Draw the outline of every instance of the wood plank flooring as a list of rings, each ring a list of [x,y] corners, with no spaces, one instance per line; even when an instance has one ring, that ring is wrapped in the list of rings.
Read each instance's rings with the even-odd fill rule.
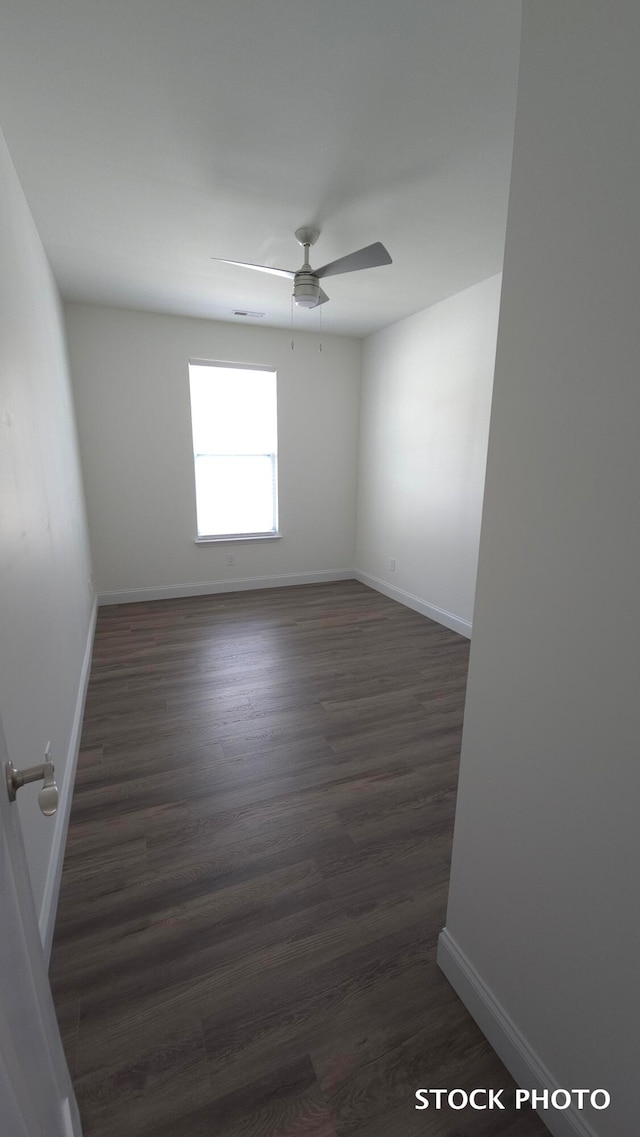
[[[444,924],[468,651],[467,640],[354,581],[104,608],[99,614],[50,973],[58,1017],[87,1137],[528,1137],[548,1133],[535,1114],[414,1110],[417,1087],[505,1087],[512,1101],[512,1081],[434,963],[437,937]]]

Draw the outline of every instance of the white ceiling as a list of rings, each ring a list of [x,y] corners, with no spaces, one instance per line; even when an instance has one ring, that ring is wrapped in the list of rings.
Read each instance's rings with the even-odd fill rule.
[[[323,330],[363,336],[501,270],[515,105],[520,17],[520,0],[3,0],[0,16],[0,121],[61,291],[65,298],[233,321],[234,307],[266,312],[259,324],[291,325],[290,282],[215,262],[213,256],[298,269],[303,258],[292,232],[313,223],[322,231],[311,262],[318,266],[379,239],[387,246],[394,264],[325,281],[332,302],[315,311],[295,311],[296,327],[317,328],[321,313]]]

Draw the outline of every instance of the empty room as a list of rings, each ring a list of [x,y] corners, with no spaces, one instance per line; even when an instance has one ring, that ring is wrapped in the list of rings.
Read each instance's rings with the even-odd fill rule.
[[[637,758],[639,495],[638,171],[640,167],[640,8],[629,0],[464,0],[309,2],[6,0],[0,12],[0,757],[4,789],[0,795],[0,1109],[2,1137],[631,1137],[638,1127],[640,776]]]

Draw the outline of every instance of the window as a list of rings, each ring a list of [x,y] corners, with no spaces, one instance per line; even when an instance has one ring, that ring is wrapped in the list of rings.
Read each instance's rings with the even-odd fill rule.
[[[198,540],[236,538],[277,536],[277,409],[276,372],[272,369],[224,363],[194,361],[189,364]]]

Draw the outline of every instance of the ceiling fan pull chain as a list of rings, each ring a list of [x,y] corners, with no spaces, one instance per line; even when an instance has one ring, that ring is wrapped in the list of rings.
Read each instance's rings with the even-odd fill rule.
[[[294,351],[294,317],[293,313],[294,309],[294,297],[292,292],[291,297],[291,350]]]
[[[318,349],[321,354],[322,350],[322,307],[320,307],[319,316],[319,345]]]

